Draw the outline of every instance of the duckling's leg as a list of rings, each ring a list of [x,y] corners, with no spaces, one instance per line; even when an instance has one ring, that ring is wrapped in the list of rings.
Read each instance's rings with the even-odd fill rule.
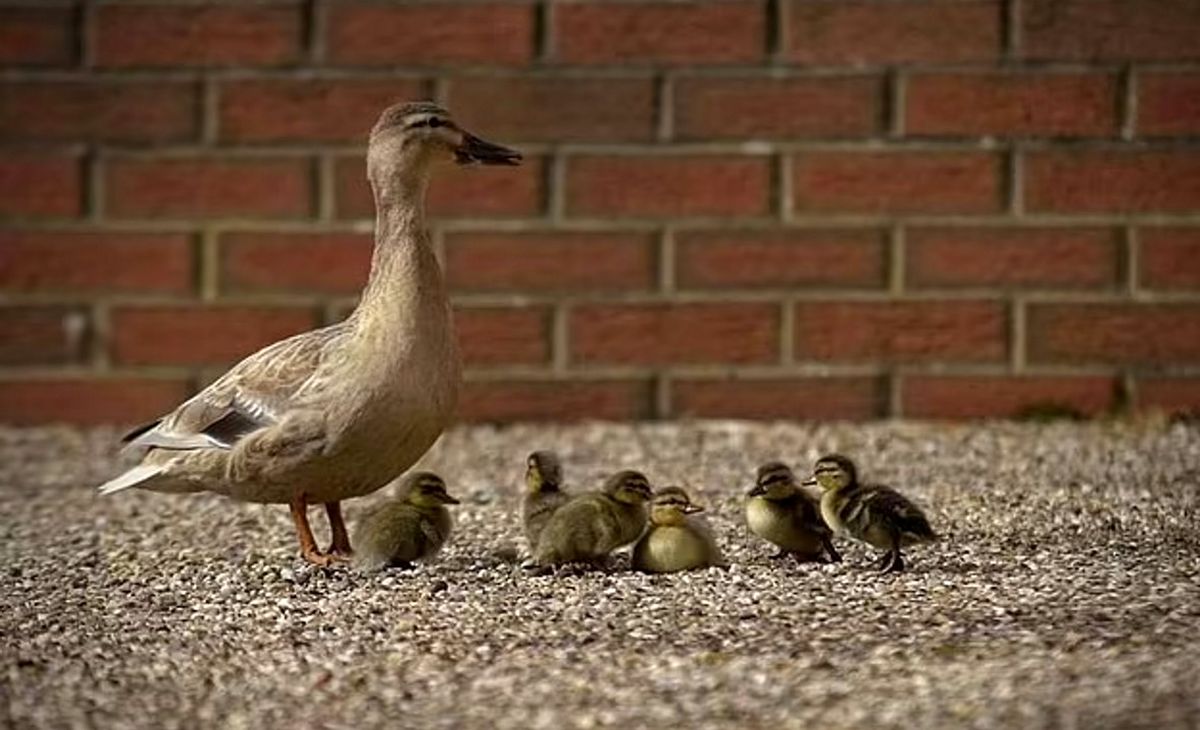
[[[307,516],[307,502],[303,493],[293,497],[290,503],[290,509],[300,543],[302,557],[309,563],[322,567],[327,567],[333,562],[333,558],[320,552],[315,541]]]
[[[894,540],[891,548],[885,555],[880,562],[880,568],[881,572],[903,572],[905,565],[900,550],[899,540]]]
[[[829,563],[838,563],[843,560],[830,539],[826,537],[827,538],[823,538],[823,547]]]
[[[331,545],[327,553],[331,558],[346,560],[352,558],[353,552],[340,507],[340,502],[326,502],[325,507],[331,530]]]

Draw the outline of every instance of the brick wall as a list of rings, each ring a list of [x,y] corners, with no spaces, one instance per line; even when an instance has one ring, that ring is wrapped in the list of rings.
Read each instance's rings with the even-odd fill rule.
[[[1121,406],[1200,407],[1200,4],[1194,0],[1009,0],[605,2],[67,2],[0,2],[0,421],[128,422],[159,413],[258,345],[345,315],[363,281],[369,256],[371,207],[362,161],[365,132],[382,106],[401,98],[439,98],[472,130],[524,149],[529,162],[520,169],[447,171],[431,191],[437,242],[453,287],[468,369],[462,416],[477,420],[705,416],[830,418],[991,416],[1052,404],[1094,414]]]

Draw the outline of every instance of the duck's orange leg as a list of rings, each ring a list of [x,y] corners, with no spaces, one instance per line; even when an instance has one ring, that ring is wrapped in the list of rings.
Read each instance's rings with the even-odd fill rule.
[[[340,502],[327,502],[325,506],[331,530],[331,545],[327,554],[330,558],[339,559],[348,559],[354,554],[351,545],[340,507]]]
[[[329,555],[321,553],[316,544],[307,516],[307,502],[303,493],[293,496],[289,506],[299,540],[302,557],[311,564],[323,567],[331,565],[334,559]]]

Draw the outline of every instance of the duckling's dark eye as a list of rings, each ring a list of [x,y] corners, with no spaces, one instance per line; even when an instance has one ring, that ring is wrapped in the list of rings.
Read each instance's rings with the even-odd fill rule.
[[[431,118],[428,122],[429,126],[435,128],[442,127],[445,123],[442,119],[438,118]]]

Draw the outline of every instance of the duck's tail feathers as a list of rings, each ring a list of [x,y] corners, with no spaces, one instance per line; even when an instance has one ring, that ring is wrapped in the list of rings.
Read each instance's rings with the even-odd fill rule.
[[[102,485],[98,489],[101,494],[107,495],[143,484],[162,473],[165,469],[165,465],[138,465]]]

